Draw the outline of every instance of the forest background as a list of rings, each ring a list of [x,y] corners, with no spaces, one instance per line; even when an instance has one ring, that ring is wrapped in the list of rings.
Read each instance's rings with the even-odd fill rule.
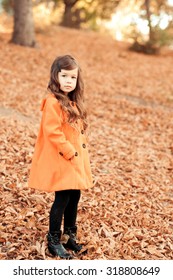
[[[29,170],[41,116],[39,108],[43,97],[45,96],[51,63],[57,55],[69,53],[73,55],[80,61],[85,82],[85,94],[88,111],[89,126],[88,137],[92,171],[95,182],[94,189],[83,192],[79,207],[78,225],[79,229],[78,238],[88,250],[86,254],[81,253],[75,256],[79,259],[173,259],[173,222],[172,218],[173,200],[173,112],[172,105],[173,101],[172,66],[173,59],[172,44],[172,26],[173,18],[171,1],[127,1],[105,1],[99,0],[89,1],[60,1],[2,0],[0,4],[0,57],[1,61],[0,114],[1,174],[0,197],[0,259],[51,259],[46,247],[49,211],[54,197],[52,193],[42,193],[28,189],[27,184]]]

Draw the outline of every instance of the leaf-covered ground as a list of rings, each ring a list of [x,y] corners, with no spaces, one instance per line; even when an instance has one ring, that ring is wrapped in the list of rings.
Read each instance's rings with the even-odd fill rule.
[[[136,259],[140,260],[151,259],[173,259],[173,107],[173,85],[172,81],[173,73],[173,52],[164,50],[159,56],[150,56],[129,52],[126,44],[118,42],[104,35],[99,35],[92,32],[71,30],[58,27],[53,27],[44,31],[40,30],[37,34],[38,47],[34,49],[26,48],[8,43],[12,33],[0,33],[0,135],[1,157],[0,216],[0,259],[53,259],[47,251],[46,236],[48,229],[49,211],[54,198],[54,193],[42,193],[28,189],[27,184],[28,174],[40,119],[39,107],[42,99],[46,93],[50,66],[54,58],[58,55],[69,53],[75,56],[79,61],[81,65],[85,82],[85,92],[90,124],[88,134],[90,145],[90,155],[93,175],[96,182],[93,189],[83,192],[79,205],[78,218],[78,238],[88,250],[87,254],[79,254],[75,257],[82,260],[105,259]]]

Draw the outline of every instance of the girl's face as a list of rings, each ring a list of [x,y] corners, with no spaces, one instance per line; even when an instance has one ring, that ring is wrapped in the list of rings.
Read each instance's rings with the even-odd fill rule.
[[[74,68],[76,69],[69,70],[61,69],[61,72],[58,72],[58,80],[60,85],[60,89],[66,94],[67,94],[75,89],[76,87],[78,75],[78,68]]]

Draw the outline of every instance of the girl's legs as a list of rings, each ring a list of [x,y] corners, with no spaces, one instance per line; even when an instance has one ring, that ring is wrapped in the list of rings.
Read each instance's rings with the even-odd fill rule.
[[[77,228],[76,224],[77,212],[78,204],[80,197],[81,193],[80,190],[71,190],[70,193],[70,198],[64,213],[64,235],[65,233],[68,237],[68,239],[64,245],[64,247],[72,250],[76,252],[78,252],[82,249],[82,245],[76,243],[76,238]]]
[[[55,192],[55,200],[51,208],[50,214],[49,227],[49,232],[47,237],[48,241],[48,246],[49,252],[53,255],[61,257],[59,258],[69,259],[73,258],[73,256],[67,252],[63,246],[60,241],[61,237],[61,225],[64,212],[67,205],[69,201],[69,191],[59,191]]]
[[[48,244],[49,251],[53,254],[57,255],[64,258],[68,258],[67,254],[68,253],[63,251],[62,244],[60,244],[61,231],[61,227],[63,216],[64,214],[64,233],[68,235],[70,237],[69,238],[66,244],[64,244],[65,247],[73,250],[74,251],[80,251],[82,247],[82,246],[76,243],[76,234],[77,230],[76,223],[78,203],[80,198],[80,190],[66,190],[64,191],[59,191],[55,192],[55,200],[52,206],[50,213],[50,221],[49,228],[48,241],[50,241]],[[60,245],[62,247],[59,249]],[[55,240],[56,242],[53,241]]]
[[[69,198],[68,203],[65,209],[64,216],[64,228],[68,228],[75,227],[76,223],[77,213],[78,204],[80,197],[81,194],[80,190],[69,190]]]
[[[67,227],[74,227],[76,223],[77,213],[78,203],[80,198],[80,194],[81,194],[80,190],[66,190],[64,191],[56,191],[55,194],[55,199],[50,212],[49,231],[51,232],[60,231],[62,222],[63,214],[64,216],[64,228]]]
[[[49,227],[49,232],[55,232],[60,231],[62,222],[62,219],[66,208],[69,202],[70,198],[70,192],[69,190],[65,191],[67,190],[63,191],[56,191],[55,194],[55,199],[53,204],[51,208],[50,214]]]

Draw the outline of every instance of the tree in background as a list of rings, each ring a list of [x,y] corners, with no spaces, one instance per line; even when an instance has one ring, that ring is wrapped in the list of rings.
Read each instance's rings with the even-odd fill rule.
[[[10,14],[11,12],[12,14],[13,8],[13,1],[15,0],[0,0],[0,5],[6,12]]]
[[[123,35],[125,40],[133,37],[134,43],[131,47],[132,50],[150,53],[158,52],[161,46],[169,44],[173,36],[171,33],[173,33],[173,8],[169,5],[168,0],[107,0],[109,1],[101,0],[24,0],[0,0],[5,10],[11,13],[14,12],[14,30],[12,40],[15,43],[23,45],[34,46],[35,44],[35,38],[32,13],[32,4],[36,7],[43,5],[49,9],[51,16],[51,11],[56,11],[51,19],[50,22],[58,22],[63,26],[71,28],[89,28],[94,30],[98,30],[103,27],[103,22],[109,21],[112,15],[117,12],[129,17],[133,12],[138,13],[138,20],[142,19],[144,27],[148,23],[148,36],[143,34],[138,27],[137,22],[133,21],[125,27]],[[160,23],[166,16],[169,21],[166,27],[162,28]],[[120,34],[121,23],[119,21],[115,24],[115,28]],[[112,34],[116,31],[113,29]],[[51,20],[54,16],[54,21]]]
[[[75,28],[79,28],[82,20],[80,17],[80,9],[76,8],[75,9],[75,4],[80,1],[78,0],[63,0],[64,4],[64,11],[63,18],[61,22],[61,25],[66,27]]]
[[[86,23],[93,28],[97,25],[96,23],[98,19],[109,19],[114,11],[121,0],[110,0],[108,1],[102,0],[55,0],[54,1],[56,4],[62,2],[64,3],[64,12],[61,24],[63,26],[71,28],[80,28],[82,24],[82,23]]]
[[[140,0],[141,2],[141,6],[140,10],[141,14],[141,18],[146,19],[148,23],[148,38],[147,40],[143,40],[143,36],[139,33],[140,32],[136,33],[136,37],[134,43],[130,48],[132,50],[149,54],[158,53],[161,47],[165,45],[167,45],[172,41],[172,37],[169,33],[170,29],[172,29],[173,19],[173,9],[169,4],[167,0],[156,0],[158,1],[152,0]],[[161,21],[166,15],[168,19],[169,17],[168,23],[166,28],[162,29],[160,26]]]
[[[24,46],[35,47],[36,42],[35,39],[35,32],[33,19],[32,8],[32,0],[14,0],[13,2],[14,16],[14,27],[11,42]]]
[[[105,19],[109,19],[116,8],[121,1],[122,0],[107,0],[109,1],[101,0],[32,0],[28,2],[32,2],[34,6],[36,6],[42,3],[46,3],[47,5],[54,2],[54,6],[50,5],[55,9],[53,10],[61,8],[60,9],[64,8],[64,13],[63,11],[62,19],[60,24],[65,27],[74,28],[78,28],[82,27],[83,22],[86,26],[92,29],[96,29],[99,27],[98,20]],[[3,7],[8,13],[12,11],[13,7],[12,2],[17,2],[13,0],[0,0],[3,4]],[[20,3],[24,2],[26,1],[20,1],[22,2]]]

